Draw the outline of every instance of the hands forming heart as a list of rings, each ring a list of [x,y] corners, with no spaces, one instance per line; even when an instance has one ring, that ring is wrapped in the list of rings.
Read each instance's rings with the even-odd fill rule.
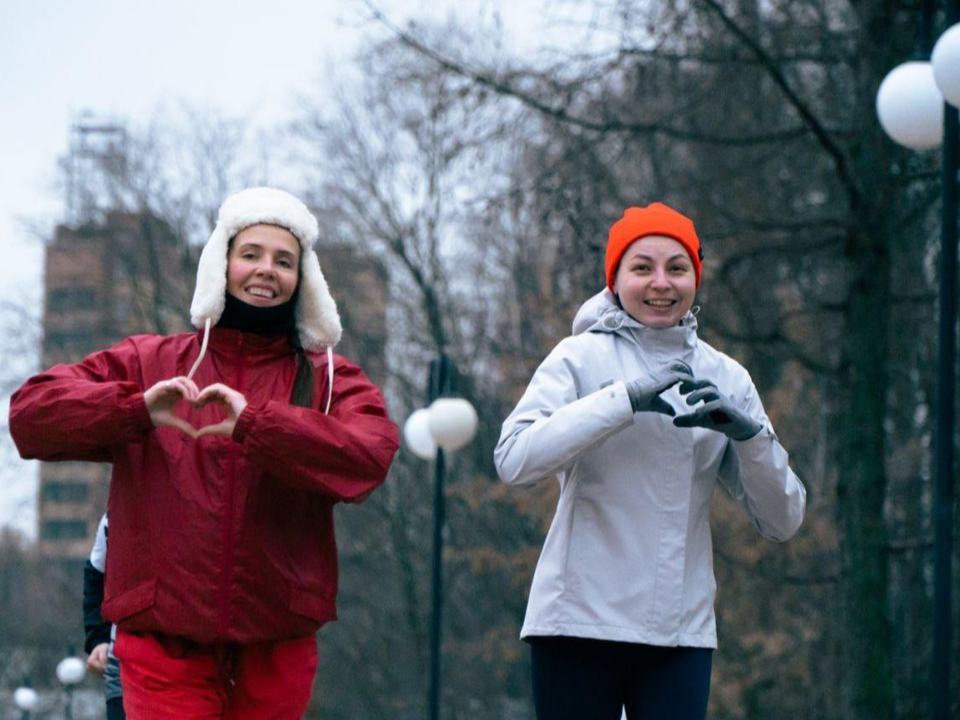
[[[248,403],[243,394],[221,383],[210,385],[201,391],[190,378],[179,376],[172,379],[159,382],[144,392],[144,399],[153,424],[157,427],[173,427],[195,439],[208,435],[221,435],[230,437],[233,432],[237,419]],[[198,428],[175,414],[174,407],[182,401],[190,402],[194,408],[199,409],[210,403],[215,403],[225,407],[228,416],[218,423]]]

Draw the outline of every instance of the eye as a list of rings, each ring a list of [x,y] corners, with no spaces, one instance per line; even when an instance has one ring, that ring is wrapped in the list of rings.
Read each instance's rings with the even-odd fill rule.
[[[292,269],[293,265],[292,261],[286,259],[282,259],[278,261],[278,265],[288,269]]]
[[[635,272],[647,272],[650,270],[650,266],[646,263],[642,263],[634,266],[633,268]]]

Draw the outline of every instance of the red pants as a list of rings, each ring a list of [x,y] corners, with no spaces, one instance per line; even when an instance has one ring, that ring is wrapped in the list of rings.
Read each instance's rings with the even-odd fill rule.
[[[243,645],[205,646],[170,636],[129,634],[118,631],[114,650],[120,661],[124,708],[128,719],[228,719],[301,718],[308,704],[318,661],[315,637]]]

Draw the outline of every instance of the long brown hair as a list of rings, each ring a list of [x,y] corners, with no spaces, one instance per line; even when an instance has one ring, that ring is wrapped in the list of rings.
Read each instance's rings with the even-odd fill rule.
[[[296,352],[298,366],[289,402],[293,406],[308,408],[312,407],[314,384],[314,371],[311,361],[302,347],[298,333],[295,327],[288,335],[288,340]]]
[[[289,401],[292,406],[312,408],[314,383],[315,379],[312,363],[303,348],[296,325],[296,310],[299,299],[299,294],[302,283],[302,268],[303,250],[301,245],[301,251],[297,266],[298,273],[297,284],[291,299],[293,309],[287,336],[289,343],[296,353],[296,360],[298,365]]]

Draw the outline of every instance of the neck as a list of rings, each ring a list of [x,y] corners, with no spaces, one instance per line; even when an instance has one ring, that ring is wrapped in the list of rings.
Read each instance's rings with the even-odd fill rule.
[[[294,299],[280,305],[268,307],[260,307],[249,304],[228,293],[223,314],[218,322],[217,327],[237,330],[254,334],[265,337],[273,337],[293,330],[295,326],[294,309]]]

